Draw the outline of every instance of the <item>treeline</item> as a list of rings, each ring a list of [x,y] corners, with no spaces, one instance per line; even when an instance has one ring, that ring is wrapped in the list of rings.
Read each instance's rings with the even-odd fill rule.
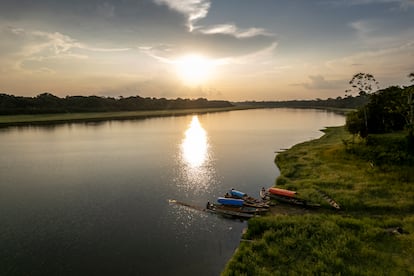
[[[414,163],[414,85],[405,87],[395,86],[391,86],[387,88],[375,91],[372,89],[366,90],[366,80],[365,73],[360,73],[356,75],[361,82],[354,86],[360,91],[360,94],[365,94],[369,99],[368,103],[362,106],[355,111],[348,114],[346,120],[346,128],[352,135],[362,137],[362,142],[348,141],[344,141],[348,151],[358,155],[362,158],[369,160],[371,164],[382,165],[407,165],[412,166]],[[408,75],[414,83],[414,72]]]
[[[43,93],[35,97],[26,97],[4,94],[0,94],[0,115],[35,114],[60,113],[91,112],[104,112],[127,111],[152,110],[165,110],[182,109],[205,108],[209,108],[230,107],[234,105],[227,101],[217,100],[212,101],[204,98],[192,99],[185,99],[179,98],[175,99],[140,97],[141,96],[123,97],[119,98],[91,96],[67,96],[63,98],[58,97],[50,93]]]
[[[368,99],[367,95],[360,95],[356,96],[348,96],[343,98],[341,97],[324,99],[304,100],[275,101],[251,101],[239,102],[238,104],[248,105],[262,107],[277,107],[300,108],[333,108],[354,109],[358,108],[368,103]]]
[[[362,137],[366,137],[370,134],[391,133],[404,130],[408,130],[411,135],[413,135],[414,114],[413,113],[414,103],[413,99],[414,85],[412,86],[402,88],[397,86],[393,86],[368,94],[369,102],[365,105],[361,107],[356,111],[348,114],[347,119],[346,126],[349,132],[353,134],[357,134]]]

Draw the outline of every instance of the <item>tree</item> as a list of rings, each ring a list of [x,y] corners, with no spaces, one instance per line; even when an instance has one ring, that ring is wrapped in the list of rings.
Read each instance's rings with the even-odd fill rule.
[[[351,96],[356,90],[360,96],[363,96],[371,93],[379,89],[378,83],[374,76],[372,74],[359,72],[361,73],[359,73],[355,74],[349,82],[350,86],[351,84],[351,89],[347,89],[345,92],[345,96]]]
[[[365,126],[364,113],[359,110],[357,111],[351,112],[347,114],[346,123],[346,128],[350,133],[354,135],[358,135],[364,139],[367,135],[367,129]]]
[[[380,90],[375,93],[368,95],[369,99],[369,103],[356,111],[348,115],[346,125],[349,132],[353,134],[358,134],[362,137],[366,137],[368,134],[375,133],[388,133],[402,130],[409,127],[410,123],[409,119],[410,113],[410,108],[407,103],[406,96],[409,88],[403,88],[396,86],[392,86],[385,89]]]
[[[408,124],[407,129],[408,127],[408,138],[409,146],[411,151],[414,152],[414,96],[413,98],[414,91],[414,85],[410,85],[412,86],[406,88],[407,92],[408,103],[409,107]],[[411,82],[414,83],[414,73],[411,73],[407,76],[409,77]]]

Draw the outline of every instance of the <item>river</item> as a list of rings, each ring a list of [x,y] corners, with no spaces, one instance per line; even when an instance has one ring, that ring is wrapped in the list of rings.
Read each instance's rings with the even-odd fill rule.
[[[345,117],[328,111],[302,109],[255,109],[188,116],[94,123],[79,123],[44,126],[11,127],[0,130],[0,275],[218,275],[238,246],[242,229],[246,227],[246,222],[224,218],[170,203],[169,198],[203,207],[208,200],[212,202],[232,187],[257,197],[260,188],[273,186],[279,173],[274,161],[276,151],[321,136],[320,128],[345,124]]]

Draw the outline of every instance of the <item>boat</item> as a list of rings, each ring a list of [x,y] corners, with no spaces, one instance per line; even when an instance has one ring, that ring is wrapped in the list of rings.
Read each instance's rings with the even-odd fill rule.
[[[315,208],[320,207],[320,204],[309,202],[307,200],[303,199],[297,197],[297,193],[298,192],[289,190],[277,188],[270,188],[267,190],[263,187],[260,192],[261,197],[264,199],[273,199],[278,201],[279,202],[286,203],[294,205],[296,205],[308,208]]]
[[[206,209],[206,211],[219,214],[226,216],[237,218],[248,219],[254,217],[259,215],[253,210],[248,210],[244,208],[246,207],[240,207],[227,205],[210,203],[211,202],[207,202]]]
[[[298,192],[294,191],[272,187],[268,189],[269,194],[273,195],[282,196],[293,198],[298,194],[296,193]]]
[[[217,203],[219,204],[215,204],[208,202],[205,208],[201,207],[202,206],[197,206],[180,201],[173,199],[169,199],[168,202],[172,204],[175,204],[187,207],[196,210],[204,212],[208,212],[217,214],[232,218],[247,219],[260,215],[261,211],[260,209],[250,207],[242,206],[228,205]]]
[[[269,207],[268,203],[262,200],[257,199],[253,197],[247,195],[247,194],[237,190],[233,189],[232,189],[227,193],[225,194],[225,198],[231,198],[244,200],[243,201],[244,206],[246,206],[258,208],[269,208]]]
[[[218,197],[217,202],[219,204],[227,208],[238,208],[237,210],[241,212],[250,213],[261,213],[266,212],[269,210],[267,209],[259,208],[252,206],[246,206],[244,201],[240,199],[229,198],[223,197]]]
[[[297,193],[298,192],[289,190],[278,188],[272,187],[267,189],[267,191],[263,186],[262,189],[260,191],[260,195],[263,200],[265,200],[271,197],[279,197],[296,198],[297,194]]]
[[[236,206],[240,207],[244,205],[244,201],[241,199],[232,198],[224,197],[218,197],[217,201],[219,204],[226,205]]]

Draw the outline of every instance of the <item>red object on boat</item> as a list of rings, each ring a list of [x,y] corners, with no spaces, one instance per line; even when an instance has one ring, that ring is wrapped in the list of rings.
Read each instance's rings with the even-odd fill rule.
[[[276,195],[284,196],[289,197],[296,197],[294,196],[298,193],[296,191],[292,191],[284,189],[276,188],[270,188],[268,189],[269,193]]]

